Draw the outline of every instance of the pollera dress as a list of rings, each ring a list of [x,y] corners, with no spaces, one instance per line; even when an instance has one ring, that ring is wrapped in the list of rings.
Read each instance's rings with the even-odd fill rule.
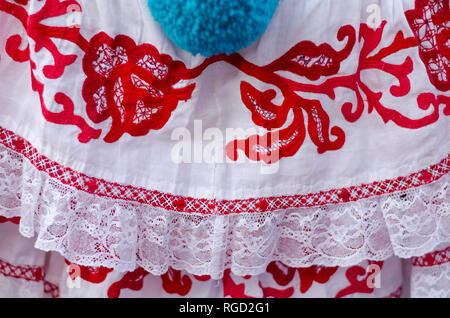
[[[152,17],[145,1],[95,0],[0,0],[0,295],[12,297],[151,297],[187,296],[192,297],[450,297],[450,215],[448,185],[450,137],[450,26],[449,3],[445,0],[347,0],[282,0],[264,36],[248,48],[234,54],[206,57],[192,55],[175,46]]]

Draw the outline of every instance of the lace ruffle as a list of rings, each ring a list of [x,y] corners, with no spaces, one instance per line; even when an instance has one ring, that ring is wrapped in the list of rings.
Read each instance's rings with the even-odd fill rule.
[[[450,290],[448,287],[450,283],[450,263],[447,263],[440,266],[431,267],[427,268],[414,268],[412,272],[412,287],[411,297],[416,298],[450,298]]]
[[[237,275],[256,275],[264,272],[271,261],[278,260],[291,267],[305,267],[314,265],[335,266],[350,266],[365,260],[383,260],[395,255],[405,258],[422,255],[431,251],[440,244],[450,241],[450,200],[447,191],[449,178],[447,174],[432,183],[411,189],[345,203],[314,207],[296,208],[260,213],[219,214],[207,215],[170,211],[135,202],[102,197],[73,188],[39,170],[20,154],[0,145],[0,214],[7,217],[21,216],[20,231],[26,237],[37,235],[35,247],[47,251],[57,251],[72,262],[88,266],[101,266],[113,268],[120,271],[131,271],[140,266],[155,275],[162,275],[169,267],[186,270],[195,275],[210,275],[214,278],[222,277],[224,271],[229,268]]]

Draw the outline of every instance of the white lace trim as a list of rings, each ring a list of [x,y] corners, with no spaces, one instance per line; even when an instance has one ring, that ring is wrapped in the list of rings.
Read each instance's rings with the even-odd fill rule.
[[[357,201],[312,208],[300,208],[264,213],[247,213],[223,215],[202,215],[169,211],[134,202],[102,197],[72,188],[38,170],[19,154],[0,144],[0,215],[8,217],[21,216],[20,231],[26,237],[37,235],[35,247],[45,251],[57,251],[72,262],[88,266],[105,266],[121,271],[130,271],[140,266],[155,275],[162,275],[170,267],[199,275],[211,275],[213,279],[222,277],[224,269],[230,268],[235,275],[255,275],[265,272],[267,265],[275,259],[293,267],[305,267],[314,265],[335,266],[351,266],[368,259],[383,260],[395,255],[405,258],[426,254],[441,243],[450,241],[450,200],[447,192],[449,176],[445,175],[439,180],[423,186],[400,192],[373,197]]]
[[[428,267],[413,267],[411,274],[411,298],[450,298],[450,263],[444,263],[444,264]]]

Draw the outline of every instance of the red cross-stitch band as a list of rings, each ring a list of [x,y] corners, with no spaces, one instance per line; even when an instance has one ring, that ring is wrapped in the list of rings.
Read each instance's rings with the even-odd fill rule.
[[[276,211],[291,208],[312,207],[349,202],[405,190],[421,186],[430,183],[439,179],[449,172],[450,164],[450,155],[448,155],[438,163],[406,176],[365,184],[315,193],[282,196],[229,200],[223,200],[187,197],[111,182],[89,176],[58,164],[40,153],[26,140],[10,131],[0,127],[0,144],[20,154],[36,168],[62,183],[78,190],[104,197],[141,203],[171,211],[175,211],[187,213],[212,214],[254,213]]]
[[[44,270],[41,266],[36,266],[24,265],[24,266],[12,264],[0,259],[0,274],[4,276],[17,279],[21,279],[32,282],[43,282],[44,292],[54,298],[59,297],[59,287],[56,285],[45,280],[44,277]]]

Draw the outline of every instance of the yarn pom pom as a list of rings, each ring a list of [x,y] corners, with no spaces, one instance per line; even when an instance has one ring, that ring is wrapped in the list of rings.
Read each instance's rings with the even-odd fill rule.
[[[222,53],[230,54],[250,45],[264,33],[278,5],[278,0],[148,0],[150,10],[155,20],[160,22],[165,32],[177,46],[190,52],[194,55],[198,53],[206,57]]]

